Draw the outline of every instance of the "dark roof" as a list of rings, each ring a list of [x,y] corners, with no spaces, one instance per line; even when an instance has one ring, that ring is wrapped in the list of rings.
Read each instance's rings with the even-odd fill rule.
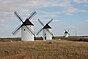
[[[43,28],[44,29],[51,28],[47,23]]]
[[[69,32],[67,31],[63,32],[66,34]]]
[[[23,24],[24,25],[30,25],[34,26],[30,21],[29,19],[26,19]]]

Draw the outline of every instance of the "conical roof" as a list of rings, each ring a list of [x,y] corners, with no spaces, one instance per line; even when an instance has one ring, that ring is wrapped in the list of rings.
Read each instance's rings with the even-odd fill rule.
[[[45,29],[50,28],[51,30],[51,27],[47,24],[42,28]]]
[[[30,19],[26,19],[23,24],[24,25],[30,25],[35,26],[28,20]]]
[[[65,31],[65,35],[66,34],[69,32]]]

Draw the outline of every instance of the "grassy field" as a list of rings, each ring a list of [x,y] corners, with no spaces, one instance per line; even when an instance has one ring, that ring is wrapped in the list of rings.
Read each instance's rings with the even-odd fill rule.
[[[54,36],[54,40],[50,41],[47,41],[37,40],[33,42],[21,42],[20,39],[16,38],[12,39],[14,38],[7,38],[5,39],[6,38],[1,38],[0,41],[0,59],[88,59],[88,42],[87,42],[76,40],[75,36],[74,39],[75,37],[74,41],[71,37],[69,38],[55,37]],[[14,42],[9,42],[12,40]],[[81,40],[83,38],[82,36]]]

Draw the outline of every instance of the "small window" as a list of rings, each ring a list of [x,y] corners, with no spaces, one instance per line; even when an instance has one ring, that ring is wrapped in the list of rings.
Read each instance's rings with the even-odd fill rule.
[[[25,32],[25,29],[24,30]]]

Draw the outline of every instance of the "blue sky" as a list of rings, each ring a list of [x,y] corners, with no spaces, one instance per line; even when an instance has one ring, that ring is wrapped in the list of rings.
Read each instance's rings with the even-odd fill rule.
[[[63,35],[64,31],[64,29],[65,29],[69,30],[67,29],[71,30],[69,31],[72,36],[76,34],[77,32],[77,35],[88,35],[88,26],[87,28],[88,22],[88,0],[0,0],[0,28],[1,26],[0,31],[0,37],[20,37],[20,32],[14,36],[13,34],[12,36],[12,33],[15,29],[17,27],[21,24],[20,22],[14,14],[14,11],[17,11],[19,13],[23,20],[25,20],[25,18],[29,17],[30,13],[34,11],[37,11],[37,13],[31,20],[35,26],[34,27],[36,33],[40,28],[41,30],[42,25],[41,27],[41,24],[36,20],[39,19],[43,22],[44,22],[44,24],[48,22],[50,19],[54,19],[53,20],[50,24],[52,28],[52,31],[55,36],[59,36]],[[41,32],[40,35],[42,34]]]

